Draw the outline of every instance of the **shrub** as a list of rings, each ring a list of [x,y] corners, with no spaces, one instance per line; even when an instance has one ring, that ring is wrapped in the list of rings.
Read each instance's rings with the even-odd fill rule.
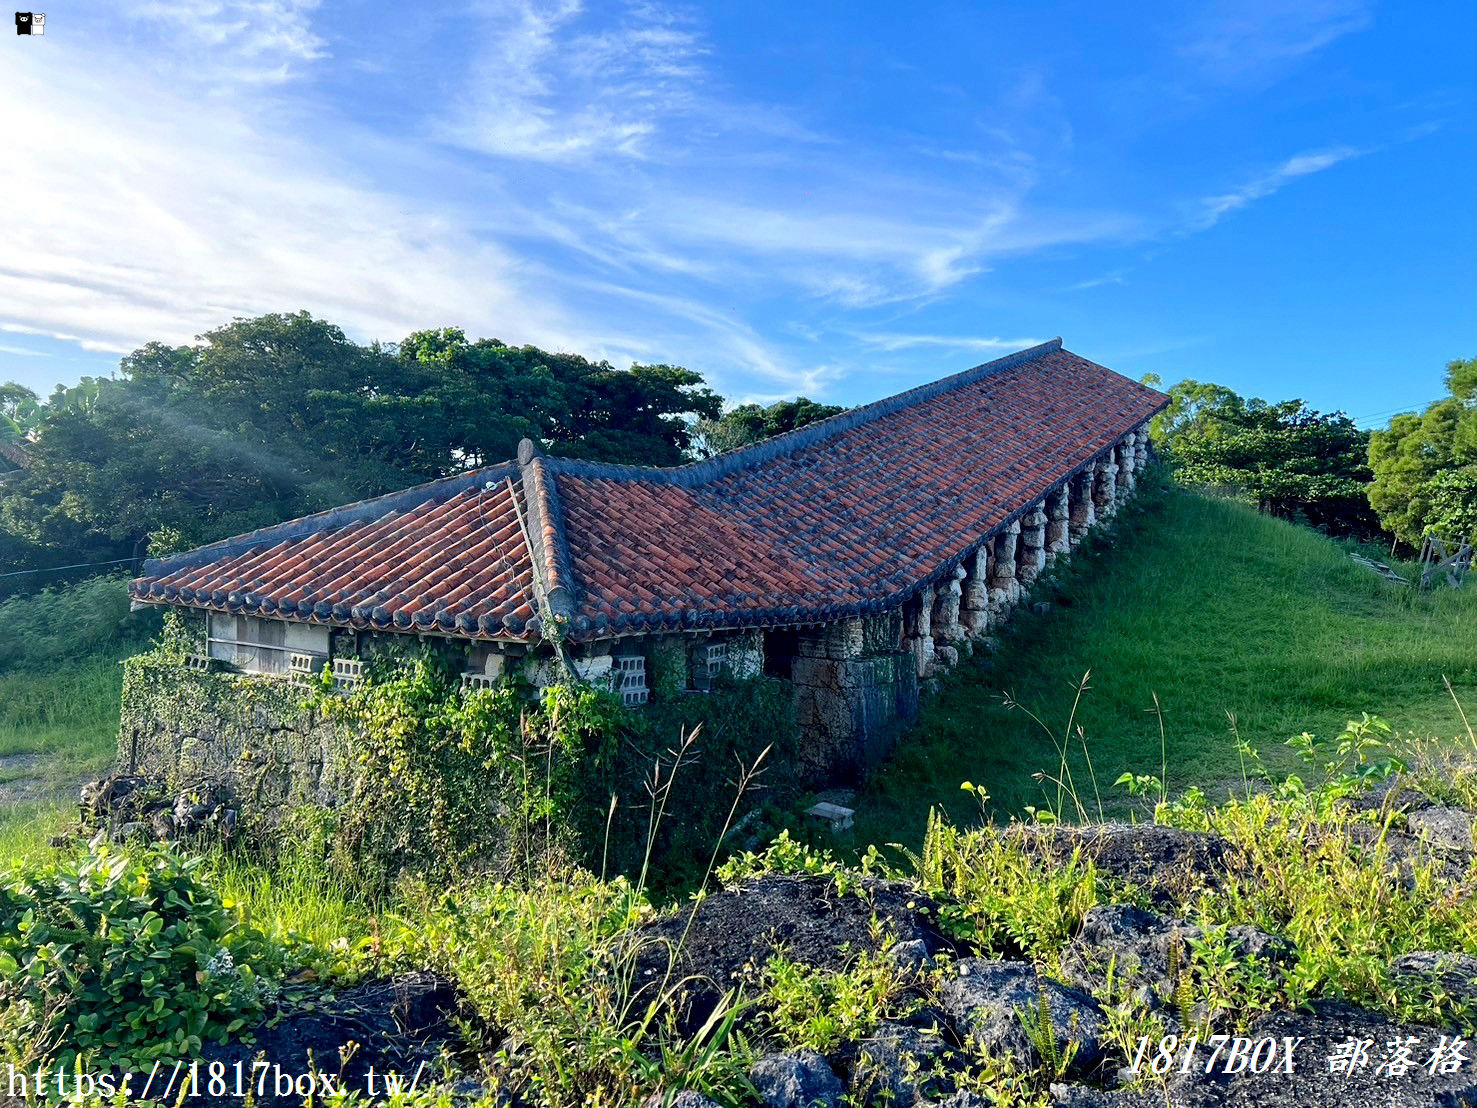
[[[279,955],[196,878],[197,865],[164,848],[132,854],[102,846],[94,853],[71,859],[20,866],[0,879],[0,1003],[24,1013],[17,1021],[53,1061],[69,1068],[80,1059],[91,1069],[147,1069],[154,1059],[189,1057],[207,1041],[223,1041],[261,1015],[272,996]]]
[[[526,684],[510,680],[491,689],[463,690],[446,660],[430,651],[412,658],[388,657],[375,662],[367,679],[348,695],[337,695],[326,682],[314,699],[315,706],[349,734],[348,797],[332,812],[324,846],[374,894],[386,892],[402,870],[440,879],[477,867],[504,877],[547,868],[550,859],[567,858],[607,873],[661,872],[666,887],[698,881],[731,813],[735,791],[752,783],[751,767],[762,760],[775,767],[776,785],[765,797],[783,801],[792,794],[793,725],[788,689],[768,678],[723,682],[706,696],[683,696],[631,713],[610,693],[587,685],[555,686],[536,694]],[[669,819],[653,819],[658,795]]]
[[[0,671],[18,668],[35,669],[143,641],[158,627],[159,616],[152,612],[131,613],[124,576],[101,576],[59,588],[49,588],[33,594],[14,596],[0,603]]]

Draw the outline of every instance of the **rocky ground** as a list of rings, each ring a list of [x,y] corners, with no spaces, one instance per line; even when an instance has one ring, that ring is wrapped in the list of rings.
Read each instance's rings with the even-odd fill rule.
[[[748,1075],[758,1104],[771,1108],[876,1104],[899,1108],[983,1108],[982,1059],[1056,1075],[1045,1095],[1061,1108],[1208,1108],[1238,1105],[1477,1106],[1477,1049],[1455,1028],[1404,1023],[1330,999],[1297,1011],[1274,1011],[1238,1031],[1236,1014],[1189,1009],[1181,983],[1190,947],[1204,932],[1177,909],[1246,863],[1229,842],[1214,834],[1156,826],[1111,824],[1086,827],[1016,827],[1005,832],[1030,855],[1055,863],[1075,853],[1091,858],[1102,876],[1131,883],[1144,893],[1140,904],[1102,903],[1088,909],[1061,954],[1059,977],[1046,977],[1029,960],[974,950],[951,939],[939,923],[946,907],[907,883],[866,878],[764,874],[710,895],[696,909],[682,908],[629,931],[614,956],[639,1000],[663,995],[684,1030],[697,1030],[731,988],[753,986],[772,953],[816,970],[842,971],[864,955],[889,959],[914,985],[906,1016],[884,1021],[827,1052],[793,1051],[762,1056]],[[264,1052],[286,1066],[338,1069],[359,1080],[370,1065],[405,1073],[445,1052],[459,1053],[457,995],[446,981],[417,974],[338,993],[258,1028],[254,1044],[217,1050],[211,1057],[231,1062]],[[1409,881],[1416,865],[1433,866],[1454,899],[1471,899],[1475,813],[1411,796],[1374,798],[1405,813],[1382,833],[1372,824],[1350,837],[1348,850],[1381,854],[1392,882]],[[173,830],[221,818],[209,798],[165,804],[117,781],[90,793],[94,806],[137,825]],[[1477,1007],[1477,958],[1458,952],[1412,950],[1389,965],[1394,980],[1439,987]],[[1121,1036],[1114,1040],[1104,1002],[1111,973],[1115,996],[1131,996],[1150,1023],[1138,1068],[1159,1073],[1133,1080]],[[1244,924],[1228,928],[1222,940],[1234,957],[1277,971],[1294,964],[1298,952],[1286,938]],[[707,1108],[713,1103],[695,1092],[671,1090],[665,1102],[685,1108]],[[471,1080],[457,1091],[464,1102],[480,1090]],[[351,1042],[359,1044],[342,1064],[339,1053]],[[1161,1051],[1159,1037],[1173,1035],[1175,1045]],[[1189,1045],[1187,1025],[1201,1029]]]

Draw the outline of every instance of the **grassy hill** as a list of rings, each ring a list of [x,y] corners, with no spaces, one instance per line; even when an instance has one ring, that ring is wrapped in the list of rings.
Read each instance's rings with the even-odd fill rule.
[[[1056,583],[1036,594],[1053,602],[1049,613],[1021,612],[1001,635],[999,651],[960,666],[902,741],[893,760],[858,799],[857,842],[917,842],[930,805],[944,805],[957,819],[976,814],[976,800],[958,788],[966,779],[988,790],[998,813],[1008,813],[1048,799],[1034,772],[1058,773],[1059,757],[1053,741],[1027,710],[1061,738],[1074,719],[1072,772],[1080,800],[1096,816],[1093,780],[1075,725],[1081,726],[1105,810],[1123,809],[1125,796],[1111,785],[1121,772],[1160,773],[1162,715],[1164,756],[1172,789],[1195,783],[1219,799],[1242,775],[1230,721],[1275,771],[1294,768],[1285,740],[1306,730],[1328,736],[1365,711],[1385,717],[1398,731],[1440,738],[1466,733],[1460,713],[1442,683],[1445,674],[1465,702],[1477,687],[1477,586],[1425,593],[1386,582],[1348,559],[1348,548],[1309,530],[1231,503],[1173,489],[1145,489],[1134,508],[1116,521],[1112,539],[1080,553]],[[1073,716],[1078,683],[1089,670],[1092,676]]]

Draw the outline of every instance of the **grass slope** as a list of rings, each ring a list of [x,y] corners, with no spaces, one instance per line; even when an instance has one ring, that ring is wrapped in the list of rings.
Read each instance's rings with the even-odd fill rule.
[[[959,666],[858,802],[856,841],[918,843],[930,805],[942,805],[958,820],[976,814],[976,802],[958,787],[966,779],[988,790],[999,814],[1053,801],[1032,773],[1058,773],[1059,759],[1053,740],[1025,709],[1064,736],[1080,678],[1092,674],[1077,711],[1105,809],[1122,811],[1125,798],[1111,785],[1121,772],[1160,773],[1159,697],[1171,789],[1197,784],[1217,799],[1242,776],[1228,717],[1275,771],[1294,768],[1284,740],[1303,731],[1331,735],[1363,711],[1381,715],[1399,730],[1443,738],[1465,732],[1459,712],[1441,682],[1446,674],[1465,701],[1477,684],[1477,589],[1425,593],[1384,581],[1349,560],[1346,548],[1310,530],[1231,503],[1177,490],[1145,488],[1137,504],[1116,521],[1111,539],[1083,552],[1037,595],[1054,601],[1050,613],[1018,612],[992,657]],[[1074,732],[1072,771],[1078,795],[1091,814],[1098,814],[1092,779]]]

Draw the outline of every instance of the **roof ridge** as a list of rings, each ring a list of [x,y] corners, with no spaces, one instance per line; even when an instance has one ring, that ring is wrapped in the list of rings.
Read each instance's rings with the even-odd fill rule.
[[[532,577],[536,593],[546,610],[546,616],[556,627],[545,629],[555,637],[575,614],[578,605],[577,586],[556,482],[547,478],[548,461],[531,438],[524,438],[518,444],[517,461],[530,534],[525,536],[534,570]]]
[[[1060,336],[1035,346],[1016,351],[968,369],[843,412],[792,431],[705,460],[674,467],[653,467],[604,463],[554,456],[546,459],[553,473],[589,478],[636,479],[690,487],[715,480],[736,471],[803,449],[820,441],[1008,369],[1016,367],[1063,348]]]
[[[161,571],[191,568],[224,556],[231,557],[264,543],[286,541],[345,524],[381,518],[385,514],[418,506],[442,492],[452,496],[501,477],[516,475],[516,462],[501,462],[333,508],[285,521],[176,554],[147,559],[142,568],[142,576],[153,576]]]

